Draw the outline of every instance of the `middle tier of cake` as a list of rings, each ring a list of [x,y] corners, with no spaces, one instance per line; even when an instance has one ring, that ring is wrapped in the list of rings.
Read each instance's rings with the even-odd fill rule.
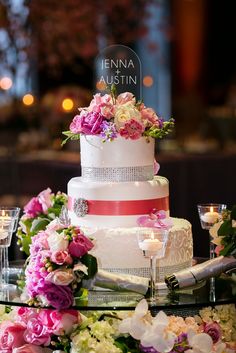
[[[163,210],[169,215],[169,184],[167,179],[161,176],[157,176],[152,179],[154,180],[129,182],[93,182],[84,180],[82,177],[76,177],[71,179],[68,184],[68,204],[69,216],[71,223],[81,226],[104,228],[125,227],[133,227],[137,226],[137,218],[150,213],[152,209]]]

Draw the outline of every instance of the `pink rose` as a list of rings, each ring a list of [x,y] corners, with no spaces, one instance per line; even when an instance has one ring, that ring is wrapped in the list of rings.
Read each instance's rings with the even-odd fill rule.
[[[84,255],[90,250],[93,248],[93,244],[90,239],[81,234],[78,234],[77,236],[73,238],[69,245],[68,250],[71,255],[75,257],[80,257]]]
[[[48,282],[45,281],[39,289],[38,294],[43,296],[48,304],[55,308],[59,310],[66,309],[70,308],[73,305],[74,299],[71,287],[65,286],[59,286],[52,283]]]
[[[58,335],[66,333],[67,334],[72,331],[73,325],[81,322],[81,318],[79,312],[76,310],[63,310],[59,311],[47,309],[48,310],[41,310],[39,313],[39,317],[44,326],[54,334]]]
[[[51,256],[51,261],[59,265],[68,264],[72,264],[73,260],[69,253],[68,252],[64,250],[65,251],[58,251],[54,252]]]
[[[51,350],[44,348],[31,344],[26,344],[18,348],[14,348],[12,352],[13,353],[44,353],[51,352]]]
[[[90,104],[88,108],[89,111],[92,112],[100,113],[101,115],[107,119],[109,119],[113,116],[114,112],[114,105],[112,99],[112,98],[110,95],[106,94],[103,96],[100,95],[102,94],[96,94]]]
[[[212,338],[213,342],[213,343],[217,343],[220,339],[222,334],[221,331],[220,325],[216,322],[211,322],[213,323],[209,323],[205,324],[203,329],[205,334],[206,332]]]
[[[116,100],[116,103],[119,104],[124,104],[130,101],[134,101],[132,102],[135,103],[135,99],[133,94],[129,92],[125,92],[120,94],[119,94]]]
[[[101,131],[101,125],[104,119],[104,118],[100,113],[94,112],[85,112],[85,113],[78,115],[75,116],[70,126],[70,130],[74,133],[79,133],[91,135],[96,135],[100,133]]]
[[[39,198],[34,197],[25,205],[24,210],[24,211],[29,218],[33,218],[37,216],[39,214],[43,212],[43,209],[41,204],[38,199]]]
[[[135,119],[131,119],[125,123],[123,127],[121,127],[119,132],[121,136],[127,139],[129,138],[133,140],[139,139],[144,131],[144,126],[136,120]]]
[[[64,286],[68,286],[74,279],[74,275],[72,270],[70,269],[56,269],[56,270],[51,272],[46,276],[45,280],[52,283],[56,285]]]
[[[25,327],[19,323],[15,323],[7,321],[1,323],[0,328],[0,352],[2,352],[10,350],[14,348],[22,346],[25,342],[23,335],[25,331]]]
[[[29,343],[37,345],[43,345],[47,346],[49,345],[51,340],[50,333],[44,326],[42,322],[37,318],[39,317],[34,317],[30,319],[29,319],[27,323],[27,327],[24,333],[24,338],[27,343]]]
[[[45,213],[47,212],[48,208],[52,206],[52,197],[51,192],[52,192],[50,188],[48,188],[39,193],[38,198],[39,201],[42,206],[43,212]]]

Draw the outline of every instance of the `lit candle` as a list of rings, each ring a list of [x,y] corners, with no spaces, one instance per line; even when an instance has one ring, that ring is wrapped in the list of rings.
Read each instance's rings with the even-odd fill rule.
[[[218,212],[214,211],[214,209],[212,205],[210,208],[210,211],[205,213],[206,214],[201,215],[201,219],[203,222],[212,224],[216,222],[217,222],[218,218],[219,220],[219,216],[220,216]]]
[[[6,214],[5,210],[2,210],[0,216],[0,240],[2,240],[8,237],[9,226],[11,222],[11,217]]]
[[[158,239],[148,238],[140,242],[139,241],[139,246],[141,250],[146,251],[156,252],[162,248],[162,241],[161,243]]]

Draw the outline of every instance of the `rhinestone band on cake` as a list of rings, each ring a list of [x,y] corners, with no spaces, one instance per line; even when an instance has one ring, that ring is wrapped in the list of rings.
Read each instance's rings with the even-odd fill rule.
[[[103,168],[89,167],[82,167],[82,176],[83,180],[89,181],[104,182],[110,182],[114,181],[118,182],[139,181],[145,181],[152,180],[154,175],[153,165],[149,165],[147,166],[142,166],[120,167],[111,167],[113,168],[107,167]]]

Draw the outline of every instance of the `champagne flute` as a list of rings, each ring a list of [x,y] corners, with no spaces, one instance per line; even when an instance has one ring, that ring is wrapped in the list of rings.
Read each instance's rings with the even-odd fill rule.
[[[158,228],[148,228],[140,227],[137,234],[138,240],[138,245],[142,252],[144,256],[150,259],[150,300],[152,303],[155,299],[155,292],[156,270],[156,263],[157,259],[160,259],[164,257],[169,233],[168,229]]]

